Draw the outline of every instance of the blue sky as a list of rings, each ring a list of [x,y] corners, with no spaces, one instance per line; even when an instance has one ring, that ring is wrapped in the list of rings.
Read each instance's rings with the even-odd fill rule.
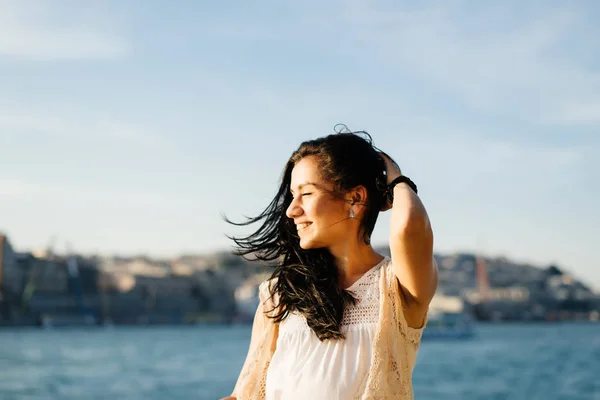
[[[595,244],[599,234],[600,127],[600,7],[593,1],[472,2],[458,1],[444,3],[377,1],[284,2],[116,1],[94,2],[0,1],[0,226],[18,250],[44,247],[54,235],[57,251],[69,244],[80,253],[143,253],[160,256],[227,249],[230,245],[224,234],[244,233],[223,223],[221,212],[233,218],[259,213],[272,197],[285,162],[301,141],[331,133],[336,122],[370,132],[377,146],[391,154],[418,185],[433,224],[437,252],[474,251],[544,265],[555,262],[600,289],[600,264]],[[376,243],[386,243],[389,214],[383,214],[373,236]]]

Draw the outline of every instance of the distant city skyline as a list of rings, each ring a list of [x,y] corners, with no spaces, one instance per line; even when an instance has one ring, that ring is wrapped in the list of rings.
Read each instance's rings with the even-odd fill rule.
[[[231,249],[232,244],[224,235],[248,232],[225,224],[222,213],[235,220],[261,212],[274,194],[285,162],[302,141],[329,134],[337,122],[370,133],[378,147],[391,154],[416,184],[432,219],[437,253],[468,251],[544,266],[556,264],[600,290],[600,267],[594,241],[598,236],[600,192],[600,41],[600,5],[594,1],[571,2],[434,3],[422,2],[402,6],[383,1],[216,3],[106,2],[90,4],[67,0],[56,3],[0,0],[0,231],[6,233],[17,251],[46,247],[54,235],[56,249],[64,252],[67,242],[76,253],[145,254],[160,257]],[[389,223],[388,213],[381,215],[373,237],[374,245],[385,245]]]

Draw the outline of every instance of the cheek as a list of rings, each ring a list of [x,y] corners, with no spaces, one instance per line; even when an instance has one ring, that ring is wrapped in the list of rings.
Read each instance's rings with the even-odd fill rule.
[[[343,206],[337,203],[331,202],[325,202],[318,205],[314,208],[314,213],[319,216],[319,220],[325,221],[329,221],[331,223],[339,222],[341,220],[345,217]]]
[[[328,202],[322,201],[316,201],[307,208],[312,215],[319,218],[320,220],[327,219],[332,216],[332,212],[333,210],[331,206]]]
[[[313,201],[307,202],[303,205],[304,212],[313,222],[317,222],[324,225],[335,223],[346,217],[344,209],[344,204],[339,204],[341,203],[327,198],[321,197],[313,199]]]

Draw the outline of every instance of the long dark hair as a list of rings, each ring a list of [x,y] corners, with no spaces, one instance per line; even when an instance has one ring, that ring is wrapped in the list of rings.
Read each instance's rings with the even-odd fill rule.
[[[278,299],[273,317],[276,322],[280,322],[293,310],[304,315],[309,326],[320,340],[345,338],[339,329],[345,306],[355,301],[351,294],[339,285],[339,273],[331,253],[326,249],[301,249],[294,221],[286,216],[286,211],[292,201],[290,190],[292,171],[297,162],[308,156],[316,156],[322,178],[333,185],[335,196],[342,197],[347,191],[361,185],[365,187],[367,192],[366,209],[358,231],[365,243],[370,244],[370,238],[384,201],[385,178],[385,162],[381,156],[382,152],[373,145],[371,136],[365,131],[351,132],[343,125],[338,133],[303,142],[291,156],[284,169],[280,186],[277,193],[266,209],[257,216],[240,223],[228,222],[239,226],[262,222],[261,226],[253,233],[245,237],[230,237],[237,245],[236,254],[268,262],[275,261],[275,270],[272,275],[271,296]]]

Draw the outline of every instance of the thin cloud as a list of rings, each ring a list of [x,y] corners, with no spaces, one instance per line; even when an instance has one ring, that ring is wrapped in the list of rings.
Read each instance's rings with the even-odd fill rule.
[[[135,208],[140,207],[155,208],[192,207],[198,204],[197,200],[186,196],[179,196],[175,193],[161,193],[139,189],[124,189],[87,185],[66,184],[30,181],[19,179],[0,179],[0,198],[11,198],[15,200],[27,200],[43,198],[48,202],[55,201],[65,204],[87,204],[91,207],[98,207],[115,206],[125,208]]]
[[[28,131],[54,133],[68,132],[68,127],[63,120],[54,116],[44,115],[34,115],[22,113],[11,113],[0,111],[0,129],[2,129],[4,135],[19,134],[19,133]]]
[[[564,115],[560,123],[599,123],[594,116],[595,108],[574,110],[563,107],[564,99],[576,105],[590,99],[599,104],[600,78],[589,62],[589,55],[600,53],[598,42],[592,39],[600,34],[592,11],[574,4],[543,4],[523,6],[519,3],[507,2],[497,5],[476,6],[470,3],[404,7],[382,2],[355,0],[314,7],[314,3],[277,8],[277,14],[254,15],[250,18],[235,14],[202,24],[202,31],[220,40],[285,42],[288,47],[299,43],[304,47],[308,41],[314,49],[337,53],[343,59],[369,60],[371,65],[377,65],[383,77],[395,69],[398,79],[411,75],[447,98],[449,94],[479,112],[516,118],[536,123],[550,121],[557,115]]]
[[[33,194],[36,190],[35,186],[28,183],[20,180],[10,179],[0,179],[0,197],[20,198],[21,197]]]
[[[600,99],[596,102],[569,104],[565,105],[559,112],[549,118],[549,123],[551,123],[585,125],[600,125]]]
[[[461,179],[468,180],[479,180],[484,181],[492,175],[515,183],[519,180],[551,186],[554,184],[547,179],[549,174],[555,176],[565,174],[579,174],[587,161],[584,147],[559,145],[529,145],[508,140],[478,137],[474,134],[466,133],[461,136],[455,135],[439,136],[432,140],[423,135],[414,138],[405,144],[413,150],[405,156],[412,163],[419,166],[421,170],[425,172],[429,171],[432,175],[453,175],[457,170],[469,172]],[[438,162],[431,164],[423,164],[422,158],[423,153]],[[440,165],[452,165],[451,169],[440,169]],[[445,179],[436,179],[437,183],[445,183]]]
[[[370,18],[372,23],[357,33],[366,44],[380,50],[380,55],[395,65],[409,66],[421,76],[431,79],[468,102],[473,107],[494,113],[524,114],[535,119],[541,114],[554,111],[560,100],[566,96],[577,98],[587,96],[599,88],[597,76],[576,59],[551,56],[569,51],[564,44],[564,38],[574,35],[576,25],[585,22],[583,12],[576,9],[540,10],[535,20],[522,20],[517,11],[508,7],[501,12],[492,8],[470,14],[466,12],[456,18],[456,9],[428,9],[410,12],[399,12],[385,15],[374,11],[365,6],[367,11],[347,15],[349,23]],[[476,19],[487,21],[489,26],[474,23]],[[513,28],[507,34],[507,25],[512,18]],[[367,29],[377,24],[377,29]],[[590,43],[590,49],[598,46]]]
[[[582,149],[573,147],[544,147],[546,148],[517,147],[515,143],[503,141],[490,141],[487,145],[486,157],[484,159],[508,164],[515,163],[521,163],[524,165],[530,163],[541,167],[542,172],[548,168],[559,168],[571,166],[575,166],[584,159]]]
[[[37,60],[80,59],[100,59],[120,57],[128,53],[130,49],[130,45],[126,39],[116,33],[111,33],[111,27],[103,26],[97,22],[102,18],[92,18],[89,12],[85,12],[74,7],[55,7],[51,10],[46,3],[38,2],[29,2],[27,7],[23,1],[1,1],[0,6],[2,10],[0,14],[0,57]],[[59,8],[62,13],[56,13]]]
[[[472,108],[487,114],[515,117],[537,123],[564,114],[563,123],[598,123],[593,116],[594,109],[574,111],[564,107],[565,98],[575,105],[591,99],[599,104],[600,78],[589,62],[589,55],[600,52],[599,44],[590,38],[600,35],[593,13],[574,4],[535,5],[525,6],[509,2],[479,7],[472,4],[414,7],[400,7],[378,2],[354,0],[316,9],[311,6],[290,6],[295,13],[284,13],[283,23],[274,23],[270,15],[251,19],[234,18],[209,24],[204,27],[223,40],[234,36],[239,41],[277,40],[292,44],[309,41],[316,48],[337,52],[344,58],[369,59],[372,65],[379,65],[383,74],[395,68],[399,77],[412,76],[447,97],[449,93]],[[243,36],[244,31],[260,33]]]
[[[92,138],[138,146],[150,149],[167,149],[173,147],[173,143],[153,128],[125,122],[105,117],[88,117],[79,115],[63,116],[32,113],[0,111],[0,136],[40,135],[62,137],[71,139],[82,138]]]

